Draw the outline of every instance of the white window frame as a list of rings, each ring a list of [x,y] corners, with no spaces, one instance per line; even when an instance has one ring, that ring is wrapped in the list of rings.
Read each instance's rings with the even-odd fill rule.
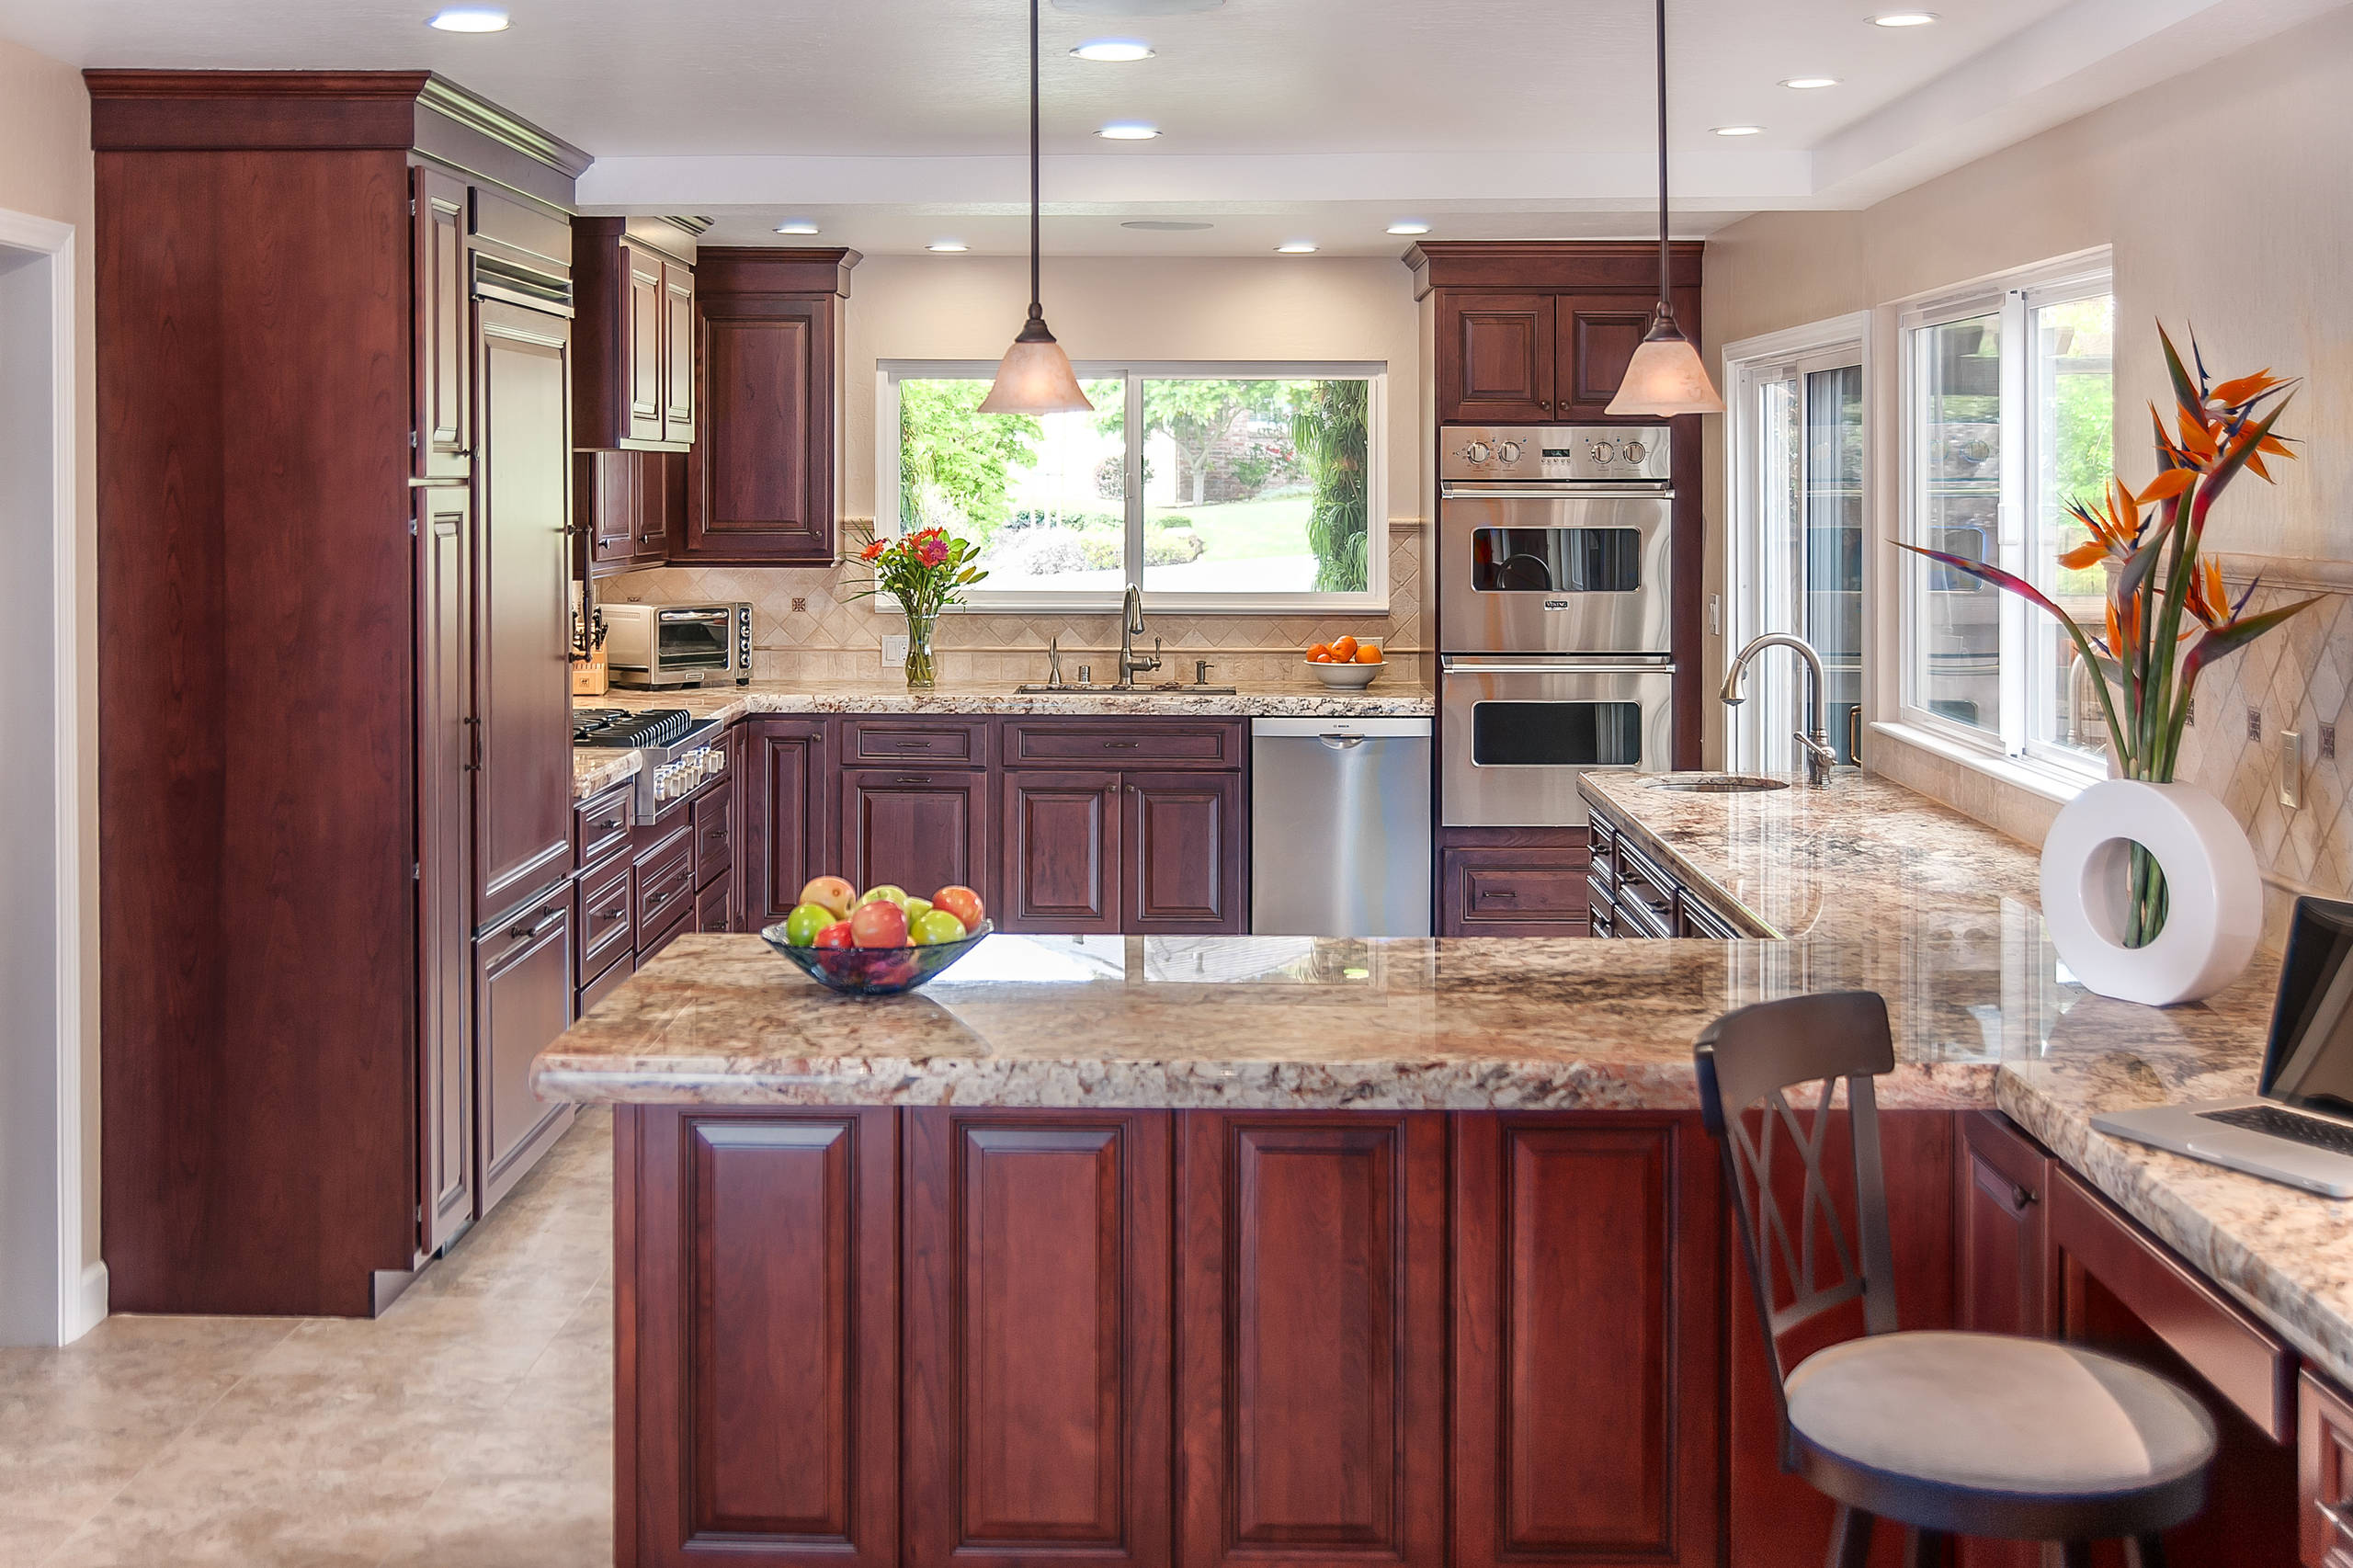
[[[2114,290],[2112,251],[2104,246],[1896,302],[1894,325],[1899,364],[1894,415],[1898,443],[1896,483],[1899,539],[1924,543],[1920,488],[1923,457],[1919,444],[1923,364],[1915,344],[1919,330],[1984,314],[2000,317],[2003,346],[2000,429],[2002,485],[1993,565],[2032,580],[2027,552],[2034,466],[2031,406],[2033,346],[2029,327],[2033,308]],[[2029,694],[2028,618],[2045,614],[2011,593],[1986,587],[1998,596],[1999,716],[1993,732],[1961,723],[1928,710],[1920,694],[1915,631],[1925,623],[1924,574],[1914,558],[1904,556],[1894,575],[1899,589],[1885,715],[1895,722],[1897,738],[1927,742],[1931,749],[2064,801],[2106,773],[2102,757],[2032,740],[2036,713]]]
[[[1388,366],[1386,362],[1089,360],[1073,363],[1079,381],[1120,378],[1125,387],[1127,430],[1142,428],[1142,381],[1164,378],[1247,380],[1350,379],[1368,381],[1368,584],[1363,593],[1202,594],[1144,590],[1150,608],[1164,613],[1262,615],[1385,614],[1389,607]],[[904,525],[900,517],[899,382],[907,379],[991,380],[996,371],[995,360],[884,359],[877,364],[875,529],[878,537],[897,537]],[[1116,613],[1121,591],[1021,592],[993,589],[983,584],[956,610],[997,613]],[[1126,580],[1141,585],[1145,528],[1142,440],[1130,444],[1124,486]],[[882,606],[895,610],[895,602],[885,597]]]
[[[1855,365],[1860,367],[1866,426],[1863,467],[1863,621],[1860,642],[1864,716],[1876,712],[1871,691],[1879,676],[1879,642],[1872,627],[1880,553],[1870,547],[1877,517],[1872,409],[1875,392],[1870,311],[1861,311],[1728,344],[1722,351],[1723,385],[1733,390],[1732,416],[1725,421],[1727,495],[1731,524],[1726,535],[1722,664],[1767,627],[1772,574],[1761,558],[1763,518],[1760,509],[1763,445],[1757,424],[1756,392],[1765,382],[1796,373]],[[1762,737],[1798,727],[1803,692],[1797,684],[1751,679],[1748,702],[1730,712],[1725,726],[1725,765],[1735,769],[1761,767]]]

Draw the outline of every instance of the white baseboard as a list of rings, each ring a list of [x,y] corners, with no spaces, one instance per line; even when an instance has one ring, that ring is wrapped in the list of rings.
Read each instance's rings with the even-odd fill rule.
[[[109,1291],[109,1275],[105,1262],[99,1261],[86,1266],[81,1272],[74,1305],[75,1317],[74,1322],[63,1325],[62,1343],[70,1343],[88,1333],[108,1315]]]

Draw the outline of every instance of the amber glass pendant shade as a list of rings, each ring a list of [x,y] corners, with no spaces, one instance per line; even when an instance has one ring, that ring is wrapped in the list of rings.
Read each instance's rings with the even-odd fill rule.
[[[1046,328],[1041,316],[1033,316],[1004,356],[988,395],[979,405],[979,412],[990,414],[1042,414],[1091,411],[1093,406],[1079,385],[1068,356]]]
[[[1722,414],[1725,406],[1694,347],[1669,317],[1662,316],[1631,357],[1620,388],[1605,412],[1611,415],[1671,416],[1690,414]]]

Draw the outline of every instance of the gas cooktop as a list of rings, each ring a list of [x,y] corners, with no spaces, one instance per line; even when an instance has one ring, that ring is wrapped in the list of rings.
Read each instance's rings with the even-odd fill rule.
[[[617,709],[576,709],[574,712],[574,745],[627,749],[667,746],[684,735],[695,723],[691,713],[686,709],[657,709],[633,711]]]

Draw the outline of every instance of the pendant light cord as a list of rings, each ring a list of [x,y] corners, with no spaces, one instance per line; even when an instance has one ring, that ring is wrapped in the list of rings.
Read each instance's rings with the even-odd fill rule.
[[[1660,278],[1659,304],[1662,314],[1671,317],[1668,223],[1667,81],[1665,32],[1665,0],[1656,0],[1655,15],[1659,190],[1659,263]]]
[[[1031,212],[1031,254],[1032,294],[1029,316],[1033,320],[1042,320],[1040,273],[1040,0],[1030,0],[1029,14],[1030,91],[1030,168],[1032,191]]]

